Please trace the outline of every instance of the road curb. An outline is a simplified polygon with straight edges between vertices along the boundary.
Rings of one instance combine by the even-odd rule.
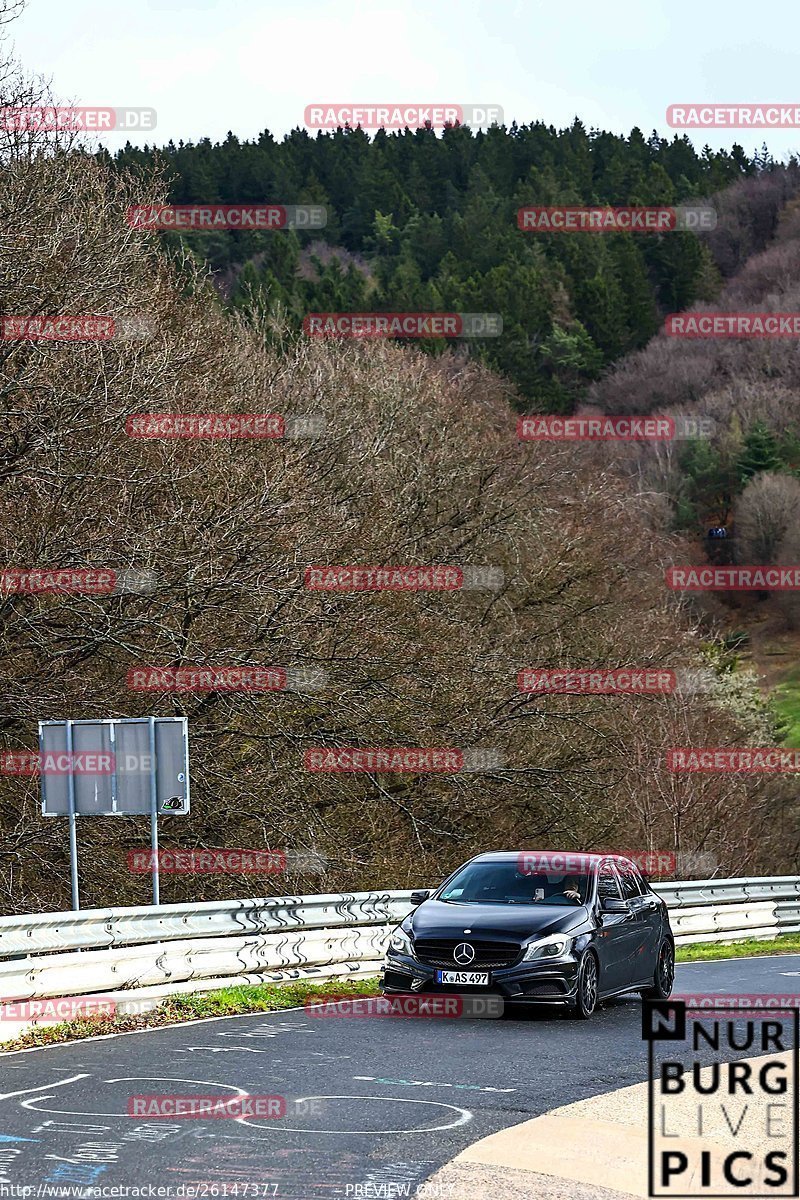
[[[560,1200],[561,1196],[582,1200],[616,1200],[620,1197],[648,1198],[648,1086],[645,1082],[593,1096],[499,1131],[471,1145],[428,1180],[432,1195],[446,1196],[450,1200],[470,1200],[484,1196],[499,1200],[513,1194],[526,1200]],[[686,1152],[691,1163],[698,1160],[700,1148],[709,1152],[715,1171],[735,1142],[723,1127],[711,1128],[703,1138],[691,1135],[694,1112],[694,1093],[686,1092],[684,1116],[675,1129],[670,1148]],[[776,1055],[734,1060],[748,1063],[756,1069]],[[741,1195],[762,1194],[744,1188]],[[747,1097],[751,1105],[760,1103],[758,1098]]]

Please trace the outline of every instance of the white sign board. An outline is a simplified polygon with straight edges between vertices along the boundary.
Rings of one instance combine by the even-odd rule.
[[[156,814],[187,815],[190,809],[188,745],[188,723],[185,717],[147,717],[100,720],[52,720],[39,722],[40,777],[43,816],[67,816],[72,812],[79,816],[152,815],[154,799]],[[73,808],[70,803],[70,786],[73,794]]]

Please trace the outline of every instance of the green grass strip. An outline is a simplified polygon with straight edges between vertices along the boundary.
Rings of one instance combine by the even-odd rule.
[[[800,933],[789,933],[770,940],[763,940],[751,938],[725,943],[691,943],[676,947],[676,958],[678,962],[701,961],[712,961],[716,959],[753,957],[767,955],[800,953]]]
[[[0,1043],[0,1051],[11,1051],[163,1026],[212,1017],[278,1011],[304,1005],[307,1001],[332,997],[356,997],[379,995],[378,977],[355,980],[345,977],[322,981],[299,981],[287,983],[230,986],[206,993],[177,994],[162,1001],[151,1011],[140,1014],[103,1014],[81,1017],[60,1024],[34,1026],[10,1041]]]

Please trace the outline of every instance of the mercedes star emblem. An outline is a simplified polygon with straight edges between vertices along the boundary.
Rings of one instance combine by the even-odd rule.
[[[460,943],[455,947],[454,954],[454,959],[458,964],[463,965],[471,963],[475,957],[475,951],[473,947],[467,943]]]

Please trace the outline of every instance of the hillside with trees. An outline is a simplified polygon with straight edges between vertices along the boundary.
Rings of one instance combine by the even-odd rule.
[[[654,444],[616,450],[610,460],[632,480],[649,505],[661,509],[656,527],[685,536],[690,561],[768,565],[800,564],[800,369],[796,340],[790,337],[681,339],[658,334],[644,349],[617,363],[586,395],[590,405],[611,412],[657,413],[705,421],[705,435],[659,447]],[[753,592],[695,596],[686,603],[708,630],[737,648],[742,663],[756,668],[764,687],[773,689],[783,739],[789,746],[800,746],[800,672],[796,663],[800,646],[800,606],[796,592]],[[731,258],[737,266],[713,302],[691,305],[691,311],[796,313],[800,294],[800,201],[791,195],[778,211],[774,234],[762,251]],[[756,194],[754,180],[731,187],[725,198],[746,207]],[[708,541],[707,528],[720,525],[727,531],[724,541]]]
[[[328,225],[320,232],[163,234],[164,247],[207,261],[227,302],[235,308],[254,304],[299,331],[305,313],[319,311],[440,311],[501,313],[504,333],[500,339],[470,339],[461,347],[513,381],[522,405],[544,411],[570,411],[609,364],[646,344],[657,331],[663,314],[715,296],[722,280],[771,238],[782,203],[798,189],[798,171],[775,164],[766,152],[749,159],[742,150],[697,153],[687,137],[646,137],[636,128],[627,137],[585,128],[577,118],[569,129],[559,130],[539,122],[474,132],[464,127],[368,135],[359,129],[312,136],[299,128],[279,142],[267,130],[254,142],[227,139],[140,149],[128,146],[114,155],[115,166],[146,178],[157,164],[168,181],[166,197],[171,203],[312,202],[327,206]],[[597,204],[670,205],[712,198],[721,213],[718,229],[702,237],[690,232],[563,235],[521,232],[516,214],[523,205]],[[734,184],[741,185],[731,198],[716,199]],[[441,353],[442,341],[426,347]]]
[[[186,172],[185,190],[225,200],[292,187],[337,209],[340,241],[355,258],[345,275],[358,287],[356,255],[374,249],[375,208],[350,212],[331,182],[337,172],[343,194],[371,170],[389,244],[368,269],[386,303],[412,307],[427,286],[452,308],[500,308],[510,321],[500,354],[523,353],[525,371],[500,373],[451,349],[299,338],[294,318],[309,298],[291,260],[305,251],[288,236],[260,248],[226,240],[209,274],[198,246],[189,251],[126,223],[128,206],[166,199],[167,187],[129,150],[115,163],[59,136],[0,133],[0,203],[13,217],[0,263],[4,314],[104,313],[141,334],[96,341],[5,340],[0,351],[2,495],[0,533],[7,565],[106,568],[150,581],[106,594],[3,594],[2,751],[34,751],[39,718],[187,715],[192,755],[192,815],[161,826],[164,846],[282,848],[322,855],[327,873],[270,877],[195,875],[164,878],[161,900],[424,885],[478,850],[504,847],[653,848],[713,854],[722,874],[779,873],[797,862],[800,829],[791,778],[675,773],[664,766],[670,746],[768,745],[778,730],[751,677],[732,678],[722,643],[664,587],[664,566],[685,559],[691,545],[596,447],[519,443],[515,416],[541,382],[553,407],[574,403],[576,383],[651,335],[658,305],[693,302],[712,273],[711,250],[680,234],[660,246],[573,238],[547,248],[522,240],[506,219],[517,202],[564,196],[568,173],[581,193],[610,197],[626,170],[642,201],[696,193],[757,170],[739,156],[698,158],[687,146],[588,136],[577,126],[561,136],[535,127],[475,139],[465,131],[376,140],[383,161],[358,134],[313,141],[293,135],[284,154],[266,137],[263,162],[294,163],[298,177],[271,175],[254,151],[227,146],[227,161],[199,148],[184,161],[253,165],[210,196],[206,176]],[[56,910],[69,904],[66,827],[40,816],[37,778],[0,773],[0,884],[6,911]],[[516,684],[521,669],[568,665],[708,669],[720,686],[670,695],[618,696],[527,695]],[[129,870],[127,853],[147,845],[148,826],[134,817],[79,821],[84,904],[147,902],[150,880]],[[451,592],[329,593],[303,586],[307,565],[447,563],[491,572],[494,582]],[[135,414],[270,413],[318,419],[311,436],[267,440],[134,438],[127,431]],[[268,691],[140,692],[128,686],[131,668],[233,664],[321,674],[321,685]],[[457,747],[476,760],[476,769],[449,774],[310,773],[303,763],[308,748],[346,746]],[[543,347],[565,333],[592,350],[592,370],[558,374]],[[641,298],[603,334],[590,316],[612,281]],[[284,253],[285,306],[268,290],[244,303],[247,266],[270,283]],[[32,102],[27,86],[8,66],[3,103]],[[220,301],[219,272],[238,266],[229,306]],[[317,279],[314,304],[343,295]],[[745,213],[742,237],[756,237]],[[436,173],[449,161],[453,183]]]

